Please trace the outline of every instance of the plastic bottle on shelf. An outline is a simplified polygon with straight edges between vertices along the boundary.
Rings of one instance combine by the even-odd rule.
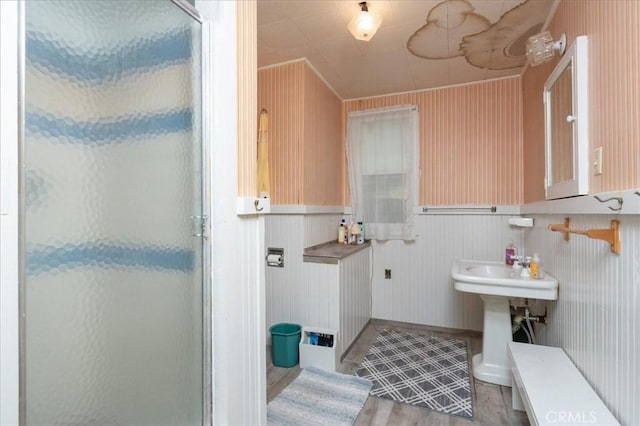
[[[342,223],[345,238],[344,239],[344,243],[345,245],[349,243],[349,225],[348,225],[345,220],[343,224]]]
[[[362,221],[358,221],[357,223],[359,228],[360,233],[358,235],[357,240],[357,244],[363,244],[365,241],[364,229],[364,225]]]
[[[516,248],[513,243],[514,242],[510,241],[505,250],[505,263],[508,265],[513,265],[514,263],[514,257],[516,256],[517,252]]]
[[[345,228],[346,222],[344,218],[343,218],[338,229],[338,243],[341,244],[345,244],[345,239],[346,237],[345,232]]]
[[[359,227],[356,222],[355,224],[352,220],[349,226],[349,238],[348,240],[349,244],[356,244],[357,242],[357,237],[360,231]]]

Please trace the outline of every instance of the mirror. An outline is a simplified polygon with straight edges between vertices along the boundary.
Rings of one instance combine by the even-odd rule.
[[[545,189],[546,199],[555,199],[588,194],[589,167],[588,148],[588,88],[587,71],[587,36],[579,36],[567,51],[545,83],[544,90],[545,126]]]

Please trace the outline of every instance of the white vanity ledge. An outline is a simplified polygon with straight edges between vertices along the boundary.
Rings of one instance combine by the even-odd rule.
[[[640,192],[640,188],[630,190],[600,193],[554,200],[550,200],[530,203],[520,206],[520,213],[524,215],[539,214],[602,214],[613,215],[640,214],[640,195],[635,194]],[[609,207],[616,208],[620,205],[615,199],[605,202],[601,202],[596,199],[596,196],[604,200],[616,197],[621,197],[623,202],[621,211],[612,211]]]
[[[305,248],[303,256],[303,262],[329,264],[338,264],[340,260],[352,255],[371,246],[370,240],[366,240],[363,244],[340,244],[336,241],[331,241]]]

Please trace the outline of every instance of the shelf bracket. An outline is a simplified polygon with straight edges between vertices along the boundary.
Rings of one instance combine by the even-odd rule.
[[[620,222],[617,220],[611,220],[610,224],[610,228],[592,229],[583,230],[570,228],[570,218],[565,218],[563,224],[550,224],[548,227],[549,230],[562,233],[565,241],[569,241],[571,233],[575,234],[584,235],[591,239],[595,239],[602,240],[610,244],[611,248],[611,252],[618,254],[621,252],[621,242],[619,236],[619,230]]]
[[[570,239],[570,230],[569,226],[570,222],[570,218],[565,218],[563,223],[561,224],[550,224],[548,227],[549,230],[562,233],[563,236],[565,241],[569,241]]]

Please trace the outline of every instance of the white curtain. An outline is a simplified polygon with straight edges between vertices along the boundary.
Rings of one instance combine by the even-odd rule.
[[[404,106],[399,108],[365,111],[350,113],[347,120],[347,153],[350,193],[354,220],[365,222],[365,234],[367,239],[387,240],[391,239],[414,240],[415,236],[413,218],[413,208],[417,200],[418,122],[418,111],[416,106]]]

